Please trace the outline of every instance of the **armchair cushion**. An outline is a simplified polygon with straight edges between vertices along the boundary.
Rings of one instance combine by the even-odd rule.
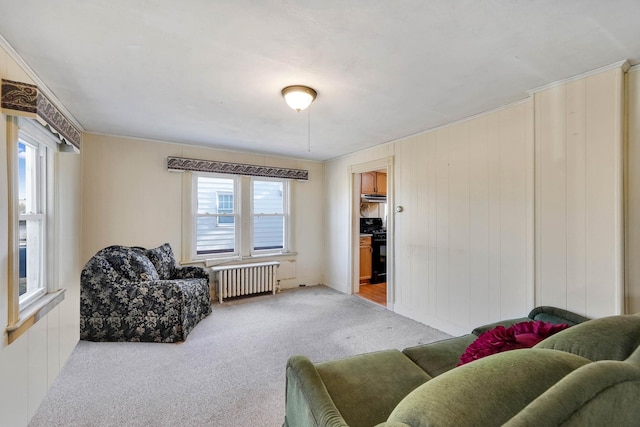
[[[153,264],[145,254],[137,248],[130,248],[118,246],[111,246],[102,250],[101,255],[111,266],[119,276],[133,282],[159,280],[159,275]]]
[[[173,279],[174,270],[176,269],[176,261],[171,246],[167,243],[166,243],[156,248],[145,250],[145,254],[154,266],[158,273],[160,279],[165,280]]]

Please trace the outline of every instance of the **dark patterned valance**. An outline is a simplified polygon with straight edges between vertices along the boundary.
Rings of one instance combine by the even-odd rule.
[[[8,80],[2,78],[1,101],[1,110],[3,114],[17,116],[23,116],[37,119],[42,124],[47,127],[58,136],[60,140],[74,146],[75,148],[80,149],[81,139],[81,131],[75,127],[43,93],[39,91],[36,85]]]
[[[167,161],[167,168],[170,170],[182,170],[200,172],[209,172],[253,176],[258,176],[289,179],[304,180],[308,180],[308,170],[292,169],[278,167],[253,165],[234,163],[215,161],[192,159],[168,156]]]

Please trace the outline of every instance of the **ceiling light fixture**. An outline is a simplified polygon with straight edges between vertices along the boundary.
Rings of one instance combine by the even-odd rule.
[[[287,104],[293,109],[299,112],[307,108],[317,97],[317,92],[313,89],[309,87],[300,85],[294,85],[283,88],[281,92]]]

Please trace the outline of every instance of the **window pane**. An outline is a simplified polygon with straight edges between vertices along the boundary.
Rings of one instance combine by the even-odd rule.
[[[19,220],[19,295],[21,300],[38,291],[44,287],[42,276],[42,252],[43,221],[37,219],[32,220]]]
[[[234,205],[233,198],[233,193],[219,192],[217,194],[217,212],[223,214],[233,214],[233,209]],[[218,224],[221,225],[234,224],[234,216],[218,216]]]
[[[37,174],[38,157],[36,148],[30,145],[18,142],[18,176],[19,198],[19,214],[32,213],[38,213]]]
[[[284,248],[284,216],[254,216],[254,250],[275,249],[280,249]]]
[[[223,226],[219,224],[219,220],[224,217],[213,216],[197,217],[196,242],[196,249],[198,254],[214,253],[235,252],[235,225],[233,222],[224,224]],[[233,220],[233,217],[227,217]]]
[[[46,177],[45,165],[40,159],[40,149],[44,155],[46,147],[39,148],[19,139],[18,144],[18,208],[19,214],[18,243],[19,250],[18,257],[19,266],[18,277],[18,292],[20,304],[27,304],[45,288],[44,277],[45,214],[44,193],[47,183],[38,181]]]
[[[284,214],[283,182],[273,181],[265,181],[253,180],[253,204],[254,214]]]
[[[236,230],[234,194],[235,190],[235,180],[231,178],[226,178],[202,176],[197,176],[197,214],[202,216],[197,216],[196,231],[196,254],[236,252],[235,239]]]
[[[26,238],[27,234],[26,221],[22,220],[19,223],[19,296],[22,296],[27,291],[26,284],[26,262],[27,258],[26,249],[27,245]]]
[[[197,203],[198,205],[197,214],[215,214],[222,213],[233,214],[234,205],[233,201],[234,187],[234,179],[210,177],[199,176],[197,179]]]

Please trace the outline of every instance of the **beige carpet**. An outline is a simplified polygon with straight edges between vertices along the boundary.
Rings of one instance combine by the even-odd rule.
[[[280,294],[259,296],[213,305],[213,313],[196,326],[185,342],[177,344],[80,342],[49,391],[43,403],[29,425],[32,426],[281,426],[284,418],[286,360],[293,354],[305,354],[314,361],[322,361],[390,348],[402,348],[446,338],[447,334],[396,314],[356,296],[345,295],[324,286],[315,286],[286,291]]]

